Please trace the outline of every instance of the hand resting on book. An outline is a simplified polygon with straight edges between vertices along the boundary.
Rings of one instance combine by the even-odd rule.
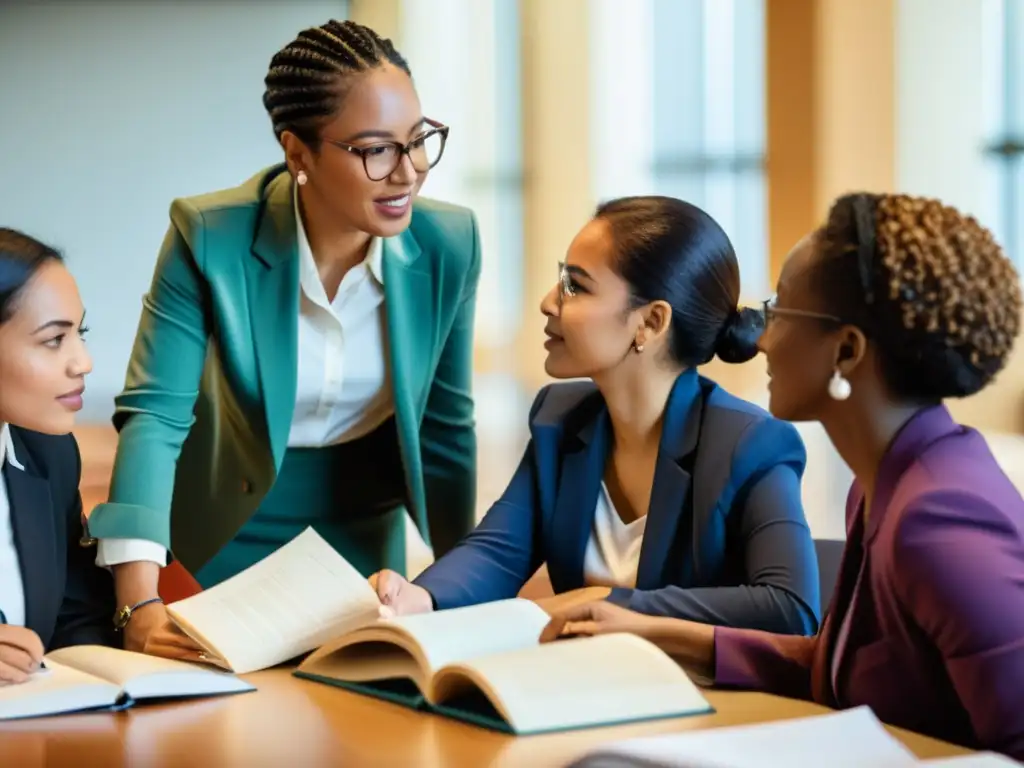
[[[370,576],[369,581],[376,593],[382,605],[382,617],[409,615],[434,611],[433,599],[427,590],[406,580],[402,575],[390,570],[383,570]],[[605,587],[586,587],[554,595],[535,599],[534,602],[552,616],[577,606],[606,598],[611,590]]]
[[[410,582],[396,572],[386,569],[369,576],[369,583],[376,592],[382,607],[382,617],[387,617],[389,608],[391,615],[398,616],[429,612],[434,610],[432,597],[425,589]]]
[[[647,640],[685,667],[690,675],[709,685],[714,678],[714,627],[696,622],[666,617],[644,615],[601,600],[571,607],[556,614],[542,631],[540,638],[542,644],[574,637],[621,633],[632,634]]]
[[[657,618],[629,610],[604,600],[597,600],[580,604],[567,606],[552,613],[552,619],[544,629],[540,637],[540,643],[550,642],[568,637],[587,636],[619,632],[627,633],[650,639],[656,634],[654,630]]]
[[[153,656],[186,661],[204,661],[204,652],[202,648],[171,621],[166,608],[162,603],[152,603],[140,608],[131,618],[125,630],[125,649]]]
[[[24,683],[40,667],[44,653],[43,645],[38,635],[29,628],[4,624],[0,624],[0,686]]]

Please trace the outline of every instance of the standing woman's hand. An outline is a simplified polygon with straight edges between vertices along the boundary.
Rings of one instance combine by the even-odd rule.
[[[169,617],[165,606],[161,603],[152,603],[136,609],[124,630],[124,649],[166,658],[193,661],[202,661],[203,649],[173,624]]]
[[[45,652],[40,638],[33,630],[19,626],[0,624],[0,686],[24,683],[40,666]]]

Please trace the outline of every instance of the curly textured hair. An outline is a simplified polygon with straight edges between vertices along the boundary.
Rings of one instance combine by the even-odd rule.
[[[918,401],[931,401],[971,395],[983,389],[1006,364],[1020,327],[1022,298],[1018,274],[989,230],[972,218],[937,200],[903,195],[876,195],[860,193],[841,197],[833,204],[819,239],[822,256],[816,278],[830,312],[863,329],[878,350],[888,386],[896,397]]]
[[[292,132],[310,147],[319,147],[319,128],[337,112],[353,77],[388,64],[394,66],[411,75],[408,64],[395,48],[391,40],[383,38],[371,29],[354,22],[332,20],[321,26],[304,30],[294,40],[273,56],[265,82],[263,102],[273,124],[273,129],[279,141],[284,131]]]

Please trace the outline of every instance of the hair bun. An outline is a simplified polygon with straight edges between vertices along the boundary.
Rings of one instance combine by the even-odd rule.
[[[757,344],[765,328],[763,313],[748,307],[734,310],[730,315],[723,327],[716,342],[715,355],[726,363],[735,364],[744,363],[754,358],[758,352]]]

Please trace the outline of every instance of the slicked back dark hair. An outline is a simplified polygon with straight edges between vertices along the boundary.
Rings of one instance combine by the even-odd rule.
[[[7,322],[16,311],[19,297],[30,280],[43,265],[50,261],[63,262],[61,254],[55,249],[15,229],[0,227],[0,324]]]

